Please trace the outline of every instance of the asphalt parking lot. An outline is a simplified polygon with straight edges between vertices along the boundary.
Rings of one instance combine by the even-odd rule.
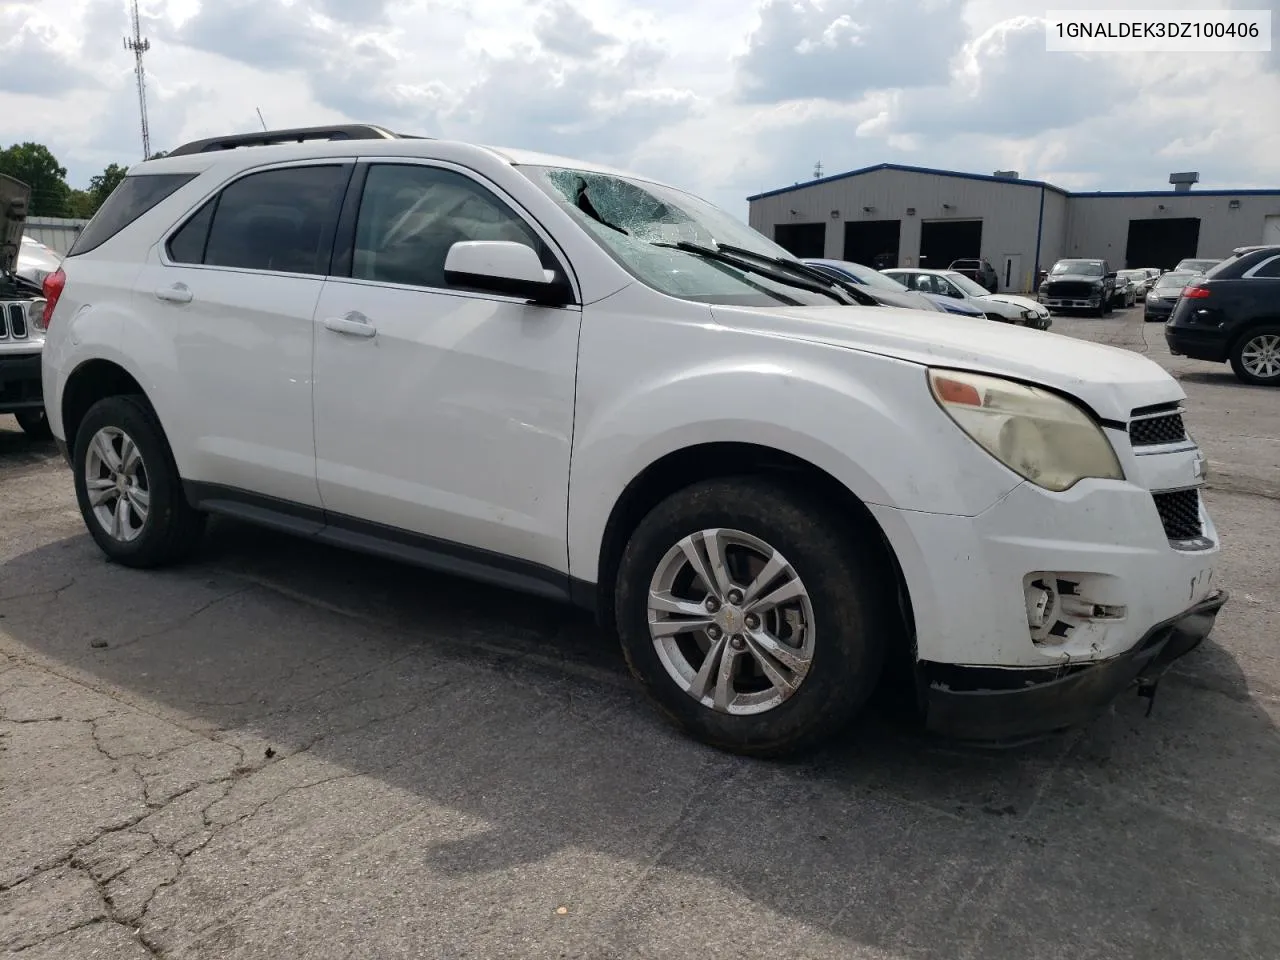
[[[616,645],[580,617],[552,605],[226,523],[214,523],[198,560],[180,569],[145,574],[107,564],[83,530],[68,472],[51,445],[31,444],[0,416],[0,947],[28,958],[428,957],[433,958],[1068,958],[1274,958],[1280,941],[1280,523],[1280,391],[1238,385],[1227,367],[1169,358],[1158,324],[1143,325],[1140,308],[1101,319],[1057,319],[1054,330],[1144,351],[1179,376],[1190,397],[1190,426],[1211,460],[1209,503],[1226,544],[1221,578],[1234,595],[1209,642],[1178,665],[1145,717],[1146,701],[1129,696],[1089,728],[1011,751],[981,751],[927,740],[888,712],[875,712],[844,741],[799,763],[765,763],[732,758],[687,741],[657,719],[626,676]]]

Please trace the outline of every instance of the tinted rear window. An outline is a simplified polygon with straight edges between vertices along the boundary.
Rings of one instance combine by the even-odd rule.
[[[178,174],[128,175],[110,195],[76,240],[67,255],[73,256],[85,253],[101,245],[181,187],[196,177],[195,173]]]

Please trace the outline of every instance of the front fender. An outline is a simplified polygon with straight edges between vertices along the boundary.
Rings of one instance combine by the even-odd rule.
[[[672,453],[702,444],[732,442],[765,446],[797,457],[828,473],[867,504],[971,516],[981,512],[1014,487],[1019,479],[984,453],[941,412],[929,392],[921,366],[820,344],[771,339],[769,351],[727,357],[629,382],[622,392],[614,379],[607,401],[594,405],[591,381],[584,376],[571,466],[568,536],[571,575],[596,583],[601,545],[609,516],[626,487],[650,465]]]

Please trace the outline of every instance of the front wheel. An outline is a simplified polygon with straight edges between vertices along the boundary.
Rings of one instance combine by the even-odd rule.
[[[873,537],[859,539],[846,516],[816,506],[812,496],[765,479],[746,477],[701,482],[673,495],[653,509],[638,526],[624,552],[615,584],[617,624],[628,666],[668,717],[698,740],[732,752],[756,756],[780,756],[805,750],[844,728],[860,710],[879,681],[891,627],[891,590],[882,573],[886,565]]]
[[[156,415],[140,397],[113,395],[92,405],[75,432],[73,463],[76,496],[88,530],[104,553],[112,560],[131,567],[156,567],[181,559],[198,544],[206,518],[187,503],[172,454]]]
[[[1252,330],[1245,334],[1233,349],[1230,359],[1231,366],[1237,378],[1245,383],[1256,385],[1280,386],[1280,326],[1267,326]]]
[[[19,426],[28,437],[34,440],[48,440],[52,438],[52,433],[46,411],[42,408],[37,410],[27,410],[19,411],[14,414]]]

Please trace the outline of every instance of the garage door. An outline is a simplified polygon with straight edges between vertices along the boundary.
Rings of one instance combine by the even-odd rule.
[[[776,225],[774,229],[774,241],[797,257],[821,258],[825,256],[825,245],[826,223],[793,223]]]
[[[944,221],[924,221],[921,225],[920,267],[946,270],[956,259],[975,258],[981,256],[982,220],[948,220]]]
[[[1124,265],[1129,268],[1154,267],[1171,270],[1181,259],[1197,257],[1200,218],[1154,218],[1130,220]]]
[[[900,220],[886,220],[852,221],[845,224],[843,256],[845,260],[870,266],[876,269],[899,266]]]
[[[1280,215],[1272,215],[1266,217],[1264,223],[1264,233],[1262,242],[1266,244],[1280,244]]]

